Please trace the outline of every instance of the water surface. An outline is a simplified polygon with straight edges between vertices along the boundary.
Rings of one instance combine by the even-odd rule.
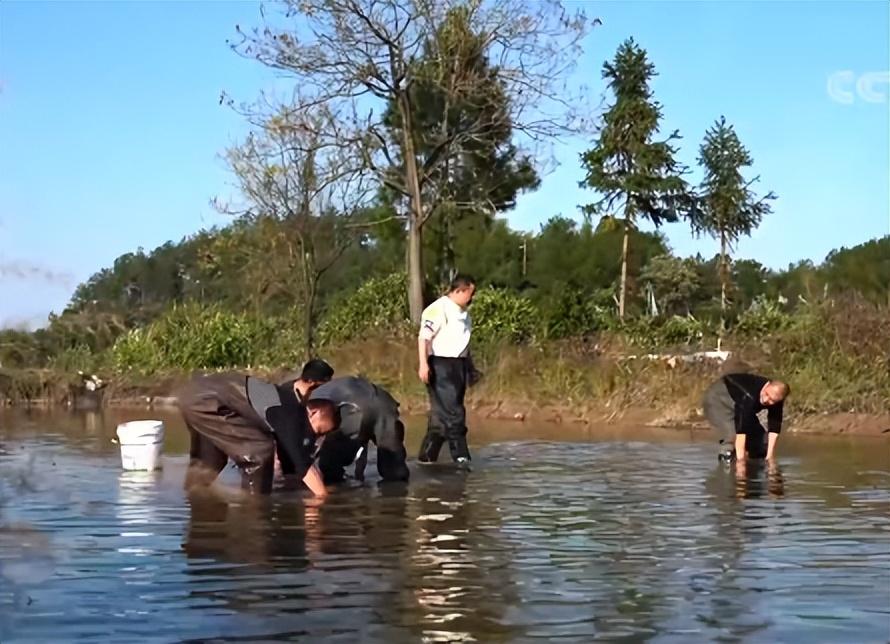
[[[345,485],[320,508],[305,507],[300,496],[285,492],[264,500],[246,499],[224,485],[218,493],[186,498],[181,489],[187,440],[176,417],[166,416],[168,436],[162,473],[123,473],[111,437],[117,422],[159,414],[121,410],[99,414],[0,412],[0,641],[82,641],[121,642],[314,640],[352,642],[562,642],[615,641],[886,642],[890,637],[890,440],[783,437],[778,468],[751,467],[739,474],[718,465],[705,433],[497,424],[471,429],[474,471],[463,475],[446,466],[413,467],[410,485]],[[421,434],[418,424],[410,428],[412,452]],[[226,470],[222,482],[237,485],[237,473]]]

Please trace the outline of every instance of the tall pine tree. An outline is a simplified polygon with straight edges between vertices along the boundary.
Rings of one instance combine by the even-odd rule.
[[[749,152],[742,144],[732,126],[726,123],[725,117],[721,117],[706,133],[700,149],[699,164],[703,167],[705,175],[700,188],[701,195],[700,208],[691,219],[693,231],[699,234],[705,233],[720,241],[720,256],[719,271],[721,283],[721,311],[725,312],[727,305],[727,291],[730,277],[729,254],[740,237],[751,233],[760,223],[764,215],[771,213],[770,200],[776,199],[774,193],[770,192],[760,199],[750,188],[760,177],[747,181],[742,174],[742,169],[752,166],[753,160]]]
[[[619,304],[619,314],[623,319],[626,305],[628,245],[630,234],[641,217],[648,219],[657,227],[666,222],[673,222],[695,210],[695,200],[682,176],[687,169],[674,158],[676,150],[671,143],[681,138],[676,130],[663,141],[656,141],[662,114],[661,105],[653,99],[650,81],[656,74],[654,65],[648,61],[645,51],[630,38],[620,46],[612,62],[604,63],[602,74],[614,96],[614,102],[604,115],[604,124],[593,148],[582,154],[582,164],[587,174],[581,185],[594,189],[602,195],[599,200],[582,208],[587,215],[600,214],[620,215],[623,219],[622,263]]]

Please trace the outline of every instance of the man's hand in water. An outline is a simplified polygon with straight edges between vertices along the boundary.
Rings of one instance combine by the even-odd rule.
[[[774,432],[768,432],[768,443],[766,457],[767,461],[773,461],[775,457],[775,449],[779,434]]]
[[[322,499],[328,494],[321,474],[315,464],[313,464],[306,473],[303,479],[303,481],[306,485],[318,499]]]

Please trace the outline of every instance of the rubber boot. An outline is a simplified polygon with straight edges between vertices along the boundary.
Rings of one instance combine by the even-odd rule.
[[[418,456],[419,463],[433,463],[437,461],[439,456],[440,451],[445,440],[440,436],[431,432],[428,430],[422,442]]]

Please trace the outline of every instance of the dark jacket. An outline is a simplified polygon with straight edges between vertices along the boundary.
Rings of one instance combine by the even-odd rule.
[[[768,409],[768,431],[774,433],[780,433],[782,427],[784,402],[780,402],[770,406],[764,406],[760,401],[760,393],[764,386],[769,382],[768,378],[753,374],[739,373],[737,374],[730,374],[723,377],[727,390],[734,403],[737,433],[742,433],[739,429],[757,421],[756,417],[758,413],[764,409]]]
[[[336,468],[342,468],[359,458],[356,467],[356,478],[363,479],[368,443],[372,440],[377,447],[377,469],[383,480],[407,480],[409,475],[404,444],[404,426],[399,417],[399,403],[384,389],[363,378],[350,376],[337,378],[315,389],[309,399],[329,400],[340,407],[341,422],[339,431],[327,438],[319,453],[319,463],[332,476],[337,475]]]

